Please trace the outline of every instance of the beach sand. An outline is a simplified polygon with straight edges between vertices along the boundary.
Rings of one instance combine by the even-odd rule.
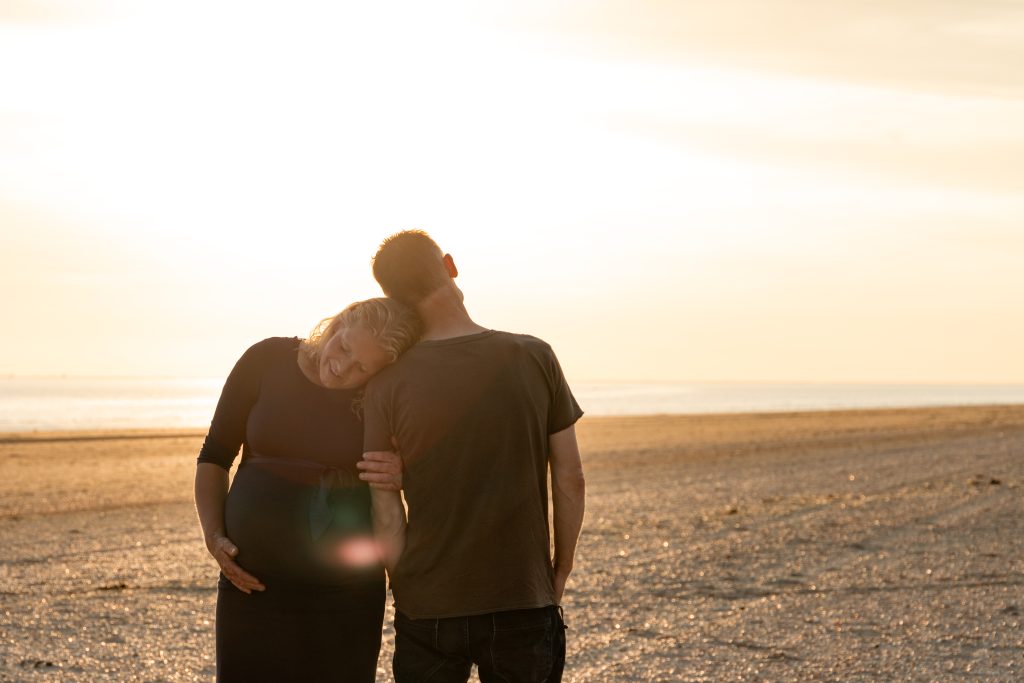
[[[566,681],[1021,681],[1024,673],[1024,406],[777,414],[615,418],[585,418],[578,426],[588,482],[588,515],[565,601],[569,643]],[[212,681],[215,564],[203,548],[190,497],[194,459],[204,435],[196,431],[0,435],[0,681]],[[394,631],[387,625],[378,681],[391,680],[389,661]]]

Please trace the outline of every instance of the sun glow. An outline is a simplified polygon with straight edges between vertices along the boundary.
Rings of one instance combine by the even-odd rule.
[[[301,3],[282,8],[230,2],[100,3],[92,14],[0,17],[0,63],[27,66],[0,71],[0,219],[4,223],[2,286],[23,296],[11,297],[0,343],[1,372],[222,375],[241,348],[261,336],[298,333],[351,300],[378,294],[367,264],[380,239],[398,228],[425,227],[456,257],[472,312],[486,325],[535,333],[554,342],[571,376],[585,378],[962,380],[1024,380],[1024,368],[995,361],[1024,340],[1009,292],[1020,290],[1020,233],[1024,100],[1013,92],[898,81],[868,59],[859,74],[843,64],[786,54],[759,67],[715,10],[635,8],[609,3],[620,30],[577,2],[556,9],[536,2],[500,12],[471,3],[342,5]],[[56,318],[75,327],[77,343],[70,348],[37,333]],[[709,28],[674,51],[669,28],[701,26]],[[941,333],[943,350],[923,359],[911,349],[926,347]],[[965,18],[970,41],[984,41],[976,29],[993,23]],[[651,33],[651,47],[632,42],[635,31]],[[970,322],[959,331],[947,329],[949,319]],[[896,340],[883,345],[880,328]]]

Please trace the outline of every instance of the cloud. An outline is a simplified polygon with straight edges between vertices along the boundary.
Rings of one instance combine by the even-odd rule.
[[[660,124],[636,121],[625,125],[635,133],[680,145],[690,150],[777,167],[793,167],[829,174],[836,179],[844,178],[871,182],[936,186],[970,191],[1002,193],[1012,195],[1024,192],[1024,138],[982,141],[924,141],[908,139],[898,132],[889,133],[881,132],[870,138],[834,137],[813,137],[762,128],[755,129],[706,123]]]
[[[604,2],[575,2],[557,11],[534,8],[531,18],[518,20],[534,30],[553,32],[560,40],[577,41],[583,49],[614,58],[663,61],[679,60],[876,84],[885,84],[931,90],[1024,96],[1024,8],[1018,3],[983,0],[955,3],[919,0],[885,1],[847,0],[823,2],[819,0],[721,0],[711,3],[684,3],[667,0],[620,0]]]
[[[72,23],[104,16],[114,3],[97,1],[86,4],[81,2],[70,2],[66,0],[4,0],[0,5],[0,23]]]

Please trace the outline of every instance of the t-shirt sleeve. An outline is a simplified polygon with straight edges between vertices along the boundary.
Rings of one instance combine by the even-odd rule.
[[[548,434],[554,434],[568,428],[577,422],[584,414],[572,393],[565,378],[557,358],[549,346],[545,348],[548,357],[546,365],[549,374],[548,378],[552,393],[548,416]]]
[[[378,380],[371,380],[365,391],[363,401],[363,426],[364,430],[363,447],[364,452],[392,450],[391,436],[395,433],[390,418],[390,412],[384,387]]]
[[[207,436],[197,459],[197,463],[212,463],[229,470],[245,439],[249,413],[258,398],[263,376],[268,362],[269,339],[251,346],[235,364],[224,385]]]

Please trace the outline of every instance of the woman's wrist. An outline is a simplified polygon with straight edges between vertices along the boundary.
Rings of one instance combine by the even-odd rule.
[[[212,553],[214,550],[215,545],[217,541],[225,536],[223,529],[218,529],[204,534],[204,539],[207,549]]]

